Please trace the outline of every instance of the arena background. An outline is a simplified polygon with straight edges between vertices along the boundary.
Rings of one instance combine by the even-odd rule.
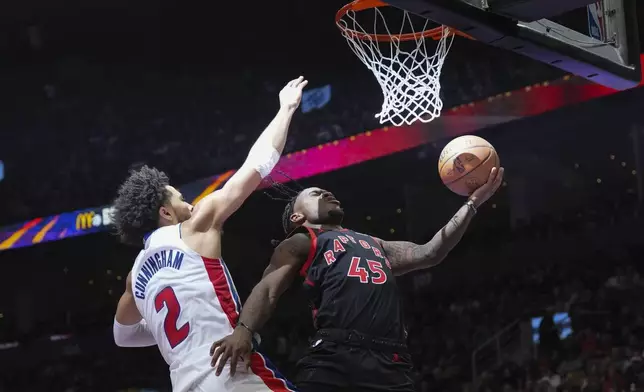
[[[242,162],[251,144],[277,110],[277,91],[287,79],[303,73],[310,81],[309,90],[320,89],[310,111],[297,113],[290,132],[288,152],[279,167],[305,186],[313,184],[333,190],[347,211],[346,226],[384,238],[427,241],[464,201],[441,186],[436,167],[439,151],[453,136],[475,132],[495,145],[506,169],[506,185],[479,213],[461,244],[440,267],[401,278],[419,391],[578,389],[618,391],[641,387],[644,314],[640,299],[644,281],[640,278],[642,239],[641,207],[644,140],[643,88],[618,93],[519,56],[457,38],[442,75],[445,116],[430,125],[383,129],[372,117],[381,104],[377,83],[351,53],[331,22],[339,2],[295,2],[252,4],[252,11],[231,3],[211,5],[165,2],[58,2],[53,5],[35,1],[0,5],[0,159],[4,164],[4,178],[0,183],[0,265],[0,354],[2,391],[170,391],[167,367],[155,349],[121,349],[112,344],[111,327],[115,306],[137,249],[120,245],[103,220],[94,220],[110,202],[128,169],[146,163],[163,169],[195,197],[222,184],[227,174]],[[226,225],[223,254],[243,298],[259,279],[271,253],[271,239],[281,239],[280,216],[284,206],[258,191]],[[306,346],[312,322],[296,286],[281,300],[277,314],[263,332],[263,349],[288,376]],[[561,313],[570,319],[557,330],[573,330],[564,340],[544,323],[536,329],[541,345],[533,345],[531,319]]]

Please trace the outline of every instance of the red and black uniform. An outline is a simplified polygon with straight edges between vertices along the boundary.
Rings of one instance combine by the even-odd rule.
[[[332,230],[311,229],[303,226],[295,232],[307,232],[311,239],[311,248],[307,259],[300,271],[313,311],[314,323],[317,330],[307,354],[297,365],[296,384],[301,391],[358,391],[362,390],[403,391],[414,391],[410,375],[411,363],[405,342],[406,338],[399,292],[391,267],[380,245],[373,237],[346,229]]]

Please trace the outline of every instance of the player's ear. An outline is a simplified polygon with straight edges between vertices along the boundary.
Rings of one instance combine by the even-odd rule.
[[[300,225],[304,223],[305,221],[306,220],[304,215],[303,214],[298,212],[299,213],[295,213],[291,214],[290,218],[289,218],[291,222],[296,223],[294,224]]]
[[[172,214],[169,208],[165,207],[166,206],[161,206],[159,209],[159,215],[161,220],[166,220],[171,222],[173,218],[172,219]]]

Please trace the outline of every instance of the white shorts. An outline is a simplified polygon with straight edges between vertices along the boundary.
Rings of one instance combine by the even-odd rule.
[[[288,382],[266,358],[261,354],[256,352],[251,354],[251,365],[249,370],[246,369],[245,363],[239,363],[235,375],[231,377],[230,372],[230,365],[227,364],[220,376],[216,376],[214,368],[203,378],[189,389],[190,392],[254,392],[259,391],[290,392],[296,390],[292,384]]]

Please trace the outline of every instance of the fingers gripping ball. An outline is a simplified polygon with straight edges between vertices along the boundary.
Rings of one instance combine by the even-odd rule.
[[[467,196],[487,181],[493,167],[499,168],[500,164],[499,158],[493,146],[484,139],[476,136],[466,135],[457,138],[448,143],[442,151],[439,158],[438,166],[439,174],[443,183],[452,191],[463,196]]]

